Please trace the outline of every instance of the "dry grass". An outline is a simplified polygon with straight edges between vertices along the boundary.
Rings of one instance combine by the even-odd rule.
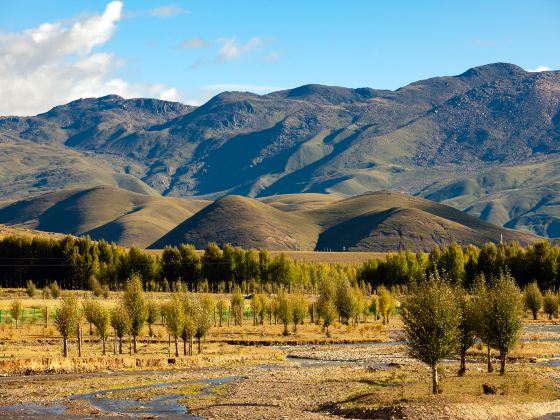
[[[401,405],[413,406],[421,404],[452,404],[482,402],[501,404],[551,401],[560,397],[558,389],[552,378],[546,376],[536,369],[521,365],[509,368],[508,372],[503,377],[495,373],[489,374],[484,372],[485,365],[470,365],[467,374],[463,377],[456,376],[456,365],[448,365],[443,369],[439,369],[442,375],[441,386],[441,392],[438,396],[431,393],[431,376],[429,370],[422,367],[415,369],[393,369],[385,371],[378,371],[360,378],[364,385],[361,389],[355,390],[346,398],[339,402],[347,408],[378,408]],[[498,391],[496,395],[485,395],[482,391],[482,386],[486,383],[496,386]]]

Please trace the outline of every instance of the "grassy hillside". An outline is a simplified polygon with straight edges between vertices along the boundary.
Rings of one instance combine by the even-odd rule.
[[[58,239],[63,237],[65,235],[58,233],[46,232],[28,229],[8,226],[0,224],[0,239],[9,236],[16,236],[37,237]]]
[[[172,244],[189,243],[198,248],[204,248],[208,242],[214,241],[221,245],[228,243],[242,246],[246,248],[264,248],[272,250],[282,250],[313,249],[319,232],[318,226],[314,224],[312,220],[293,212],[285,212],[251,198],[236,196],[227,196],[218,200],[178,226],[153,244],[150,248],[162,248],[166,245]]]
[[[136,245],[144,247],[152,243],[179,223],[209,203],[204,201],[145,195],[110,187],[98,187],[84,190],[71,190],[49,193],[13,203],[0,209],[0,223],[25,227],[31,229],[81,235],[89,235],[94,239],[104,239],[116,242],[124,246]]]
[[[458,179],[446,185],[435,185],[421,193],[426,197],[462,209],[471,214],[497,225],[518,229],[549,237],[560,237],[560,212],[557,198],[560,193],[560,159],[556,157],[545,162],[533,163],[525,165],[503,166],[483,172],[475,176],[466,176]]]
[[[228,243],[246,248],[256,248],[280,251],[347,251],[388,252],[404,249],[429,252],[434,246],[457,242],[463,245],[516,240],[525,245],[540,238],[532,234],[501,228],[451,207],[420,198],[392,191],[384,190],[344,199],[335,195],[313,194],[296,194],[255,199],[241,196],[227,196],[213,202],[198,200],[144,195],[110,187],[97,187],[83,190],[77,189],[49,193],[11,203],[0,208],[0,223],[34,230],[90,236],[94,239],[105,239],[127,247],[132,245],[161,249],[168,245],[191,244],[202,250],[211,240],[221,245]]]
[[[247,248],[252,248],[348,251],[367,251],[388,252],[406,248],[418,251],[430,251],[434,246],[457,242],[463,245],[515,240],[525,244],[538,240],[536,236],[498,227],[450,207],[419,198],[390,191],[379,191],[345,199],[308,194],[269,197],[258,200],[237,196],[228,196],[215,202],[178,226],[153,244],[150,248],[162,248],[166,245],[177,245],[181,243],[191,243],[198,247],[203,247],[210,241],[215,241],[220,245],[229,243]]]

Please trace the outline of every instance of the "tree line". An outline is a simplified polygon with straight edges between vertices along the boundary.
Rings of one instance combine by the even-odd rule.
[[[384,258],[374,258],[362,264],[352,263],[325,263],[293,260],[282,254],[273,257],[265,250],[246,250],[226,244],[222,249],[211,242],[201,255],[192,245],[167,246],[160,255],[134,247],[127,249],[105,241],[93,241],[87,237],[79,238],[68,236],[61,239],[20,237],[12,236],[0,240],[0,287],[23,287],[30,279],[41,289],[56,281],[63,289],[88,289],[103,293],[109,290],[122,290],[128,277],[139,275],[146,290],[168,292],[184,286],[191,292],[229,292],[238,286],[244,293],[262,292],[275,293],[281,288],[289,291],[299,289],[315,294],[324,278],[330,277],[347,279],[350,283],[372,291],[380,285],[391,286],[409,286],[428,276],[436,270],[449,278],[452,284],[470,288],[477,275],[483,274],[488,278],[508,270],[522,288],[535,280],[541,290],[558,289],[560,285],[560,248],[544,241],[523,248],[516,242],[498,244],[488,243],[479,248],[473,245],[462,247],[456,244],[435,248],[428,254],[405,251],[389,254]]]

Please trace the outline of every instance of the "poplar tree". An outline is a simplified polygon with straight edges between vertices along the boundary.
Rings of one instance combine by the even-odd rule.
[[[430,275],[429,279],[416,286],[406,300],[403,309],[402,317],[406,334],[408,339],[408,345],[411,356],[425,363],[432,369],[432,392],[436,395],[439,391],[439,384],[437,366],[442,359],[451,355],[455,352],[460,334],[459,327],[461,320],[461,312],[454,291],[444,280],[440,279],[437,273]]]

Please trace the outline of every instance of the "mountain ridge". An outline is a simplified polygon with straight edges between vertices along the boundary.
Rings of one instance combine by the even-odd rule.
[[[4,199],[22,198],[27,194],[60,189],[110,185],[147,193],[179,197],[194,196],[211,200],[231,194],[256,197],[305,192],[328,193],[351,196],[386,188],[440,200],[484,218],[493,213],[483,210],[489,206],[503,207],[502,216],[491,218],[502,224],[554,237],[559,234],[560,215],[552,204],[536,208],[521,218],[514,206],[528,207],[560,192],[560,183],[553,182],[552,189],[538,183],[533,166],[551,163],[546,175],[553,179],[560,175],[556,163],[560,154],[560,72],[530,73],[513,64],[496,63],[471,68],[456,76],[435,77],[415,82],[395,90],[349,88],[311,84],[263,95],[239,92],[223,92],[197,108],[165,101],[137,99],[126,100],[113,95],[74,101],[34,117],[0,117],[0,146],[9,156],[0,157],[0,164],[10,168],[0,172],[0,196]],[[522,170],[528,188],[518,192],[507,182],[502,189],[486,189],[477,177],[493,177],[500,171],[508,178]],[[501,191],[510,198],[497,204],[495,194]],[[460,184],[478,191],[464,194]],[[41,154],[33,154],[32,147],[43,147]],[[54,171],[49,170],[49,162],[57,162]],[[531,196],[521,203],[514,197]],[[26,166],[13,164],[25,160]]]

